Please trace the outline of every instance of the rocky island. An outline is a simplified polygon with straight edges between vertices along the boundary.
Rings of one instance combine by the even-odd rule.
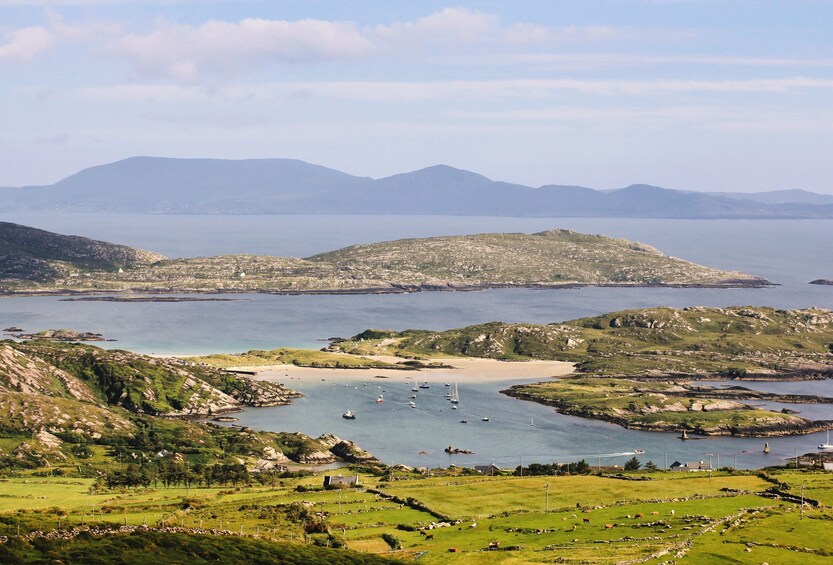
[[[707,267],[665,255],[650,246],[630,241],[558,229],[532,234],[488,234],[410,239],[354,246],[305,258],[235,255],[170,260],[152,252],[73,236],[65,236],[14,224],[0,222],[0,294],[212,293],[262,292],[281,293],[394,293],[435,290],[475,290],[512,287],[553,288],[595,285],[697,287],[759,287],[771,284],[758,276]]]

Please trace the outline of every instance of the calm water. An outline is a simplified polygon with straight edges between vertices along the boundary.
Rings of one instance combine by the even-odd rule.
[[[806,284],[814,278],[833,278],[833,221],[698,221],[605,219],[540,219],[450,217],[248,216],[185,216],[6,214],[2,220],[153,249],[172,257],[240,253],[306,256],[346,245],[406,237],[512,231],[534,232],[559,227],[643,241],[669,254],[718,267],[736,269],[762,276],[781,286],[767,289],[651,289],[593,288],[562,290],[497,290],[471,292],[359,296],[304,296],[234,295],[234,302],[147,303],[64,302],[54,297],[0,299],[0,327],[15,325],[31,331],[57,327],[100,332],[118,341],[109,345],[142,352],[169,353],[231,352],[280,346],[321,347],[329,336],[349,336],[368,328],[425,328],[439,330],[495,320],[538,322],[554,322],[628,308],[659,306],[694,306],[767,305],[785,308],[833,307],[833,288]],[[248,411],[240,418],[253,427],[319,434],[329,431],[353,439],[387,462],[418,465],[450,463],[442,448],[449,444],[477,451],[477,456],[455,456],[455,462],[514,464],[523,456],[541,461],[566,460],[646,449],[643,459],[662,463],[666,449],[670,460],[707,459],[706,453],[741,453],[737,464],[751,467],[812,449],[823,437],[782,438],[769,441],[773,451],[764,458],[760,440],[727,439],[680,442],[671,435],[630,432],[611,425],[558,415],[547,408],[498,395],[499,384],[471,385],[464,408],[471,411],[468,424],[461,424],[441,398],[422,400],[415,411],[394,398],[379,407],[346,397],[352,389],[324,384],[303,391],[307,396],[292,406]],[[349,407],[363,415],[353,423],[341,419],[340,414]],[[478,412],[491,417],[490,423],[480,422]]]

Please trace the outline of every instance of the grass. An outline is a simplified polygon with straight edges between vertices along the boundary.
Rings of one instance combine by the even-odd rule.
[[[807,509],[802,521],[796,505],[759,496],[771,484],[755,475],[715,473],[711,478],[697,474],[675,473],[634,473],[652,479],[637,482],[597,476],[522,477],[438,476],[426,478],[399,472],[391,482],[365,475],[362,480],[367,486],[414,502],[405,505],[363,490],[297,490],[319,485],[322,477],[287,478],[272,487],[139,489],[88,494],[90,479],[9,478],[0,483],[0,536],[37,529],[73,526],[81,523],[173,525],[197,528],[215,528],[295,544],[304,543],[304,523],[324,519],[331,534],[353,550],[386,555],[432,564],[541,563],[561,559],[569,563],[603,563],[639,558],[658,563],[669,557],[650,560],[652,554],[689,540],[693,546],[679,563],[727,562],[750,563],[820,563],[827,559],[827,532],[833,516],[833,475],[816,472],[784,470],[771,473],[794,493],[804,484],[806,495],[822,502],[820,509]],[[460,522],[428,531],[432,539],[416,531],[438,520],[431,514],[413,507],[416,503]],[[402,551],[392,552],[382,536],[393,535],[402,543]],[[494,541],[502,548],[521,546],[516,550],[484,551]],[[325,534],[308,534],[307,540],[325,541]],[[548,512],[544,512],[546,485],[549,484]],[[795,551],[795,547],[808,548],[809,553]],[[746,552],[748,542],[756,545]],[[730,526],[740,516],[743,521]]]
[[[252,366],[259,366],[283,364],[289,364],[306,367],[379,369],[404,368],[395,364],[360,357],[310,350],[281,348],[268,351],[254,350],[239,354],[216,354],[187,358],[194,363],[202,363],[217,367]]]

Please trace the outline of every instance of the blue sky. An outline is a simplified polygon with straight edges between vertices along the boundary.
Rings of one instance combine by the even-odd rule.
[[[612,188],[640,182],[687,190],[748,191],[800,188],[833,194],[833,1],[606,0],[437,2],[355,1],[0,0],[0,186],[52,183],[83,168],[136,155],[233,158],[289,157],[375,178],[441,163],[475,171],[494,179],[535,185],[554,183]]]

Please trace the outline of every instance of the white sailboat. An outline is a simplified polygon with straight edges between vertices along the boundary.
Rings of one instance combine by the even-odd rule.
[[[418,387],[417,380],[416,376],[414,376],[413,387],[412,385],[411,391],[414,392],[418,392]]]
[[[820,450],[829,451],[833,451],[833,444],[830,443],[829,433],[829,429],[826,434],[826,441],[818,446],[819,451]]]
[[[531,427],[535,427],[534,418],[531,417],[530,427],[531,425]]]
[[[459,402],[459,395],[457,383],[455,383],[451,398],[450,397],[450,402],[453,404],[458,404]]]

